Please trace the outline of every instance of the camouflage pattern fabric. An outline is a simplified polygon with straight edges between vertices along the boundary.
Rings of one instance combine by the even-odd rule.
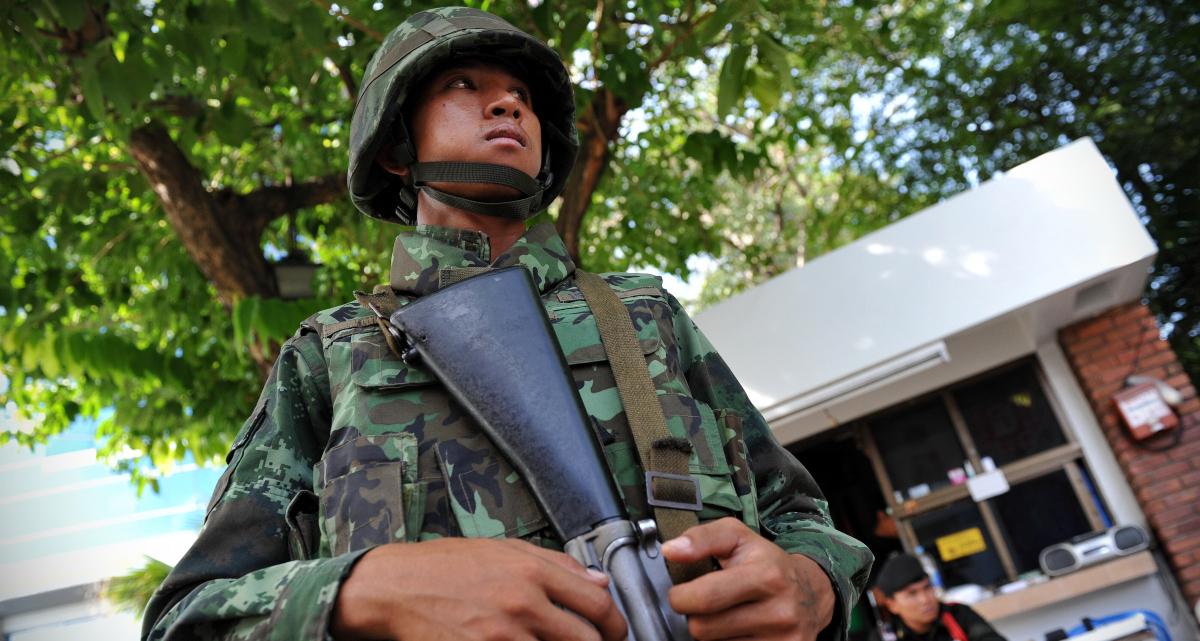
[[[145,618],[144,639],[324,639],[339,583],[365,549],[391,542],[416,542],[444,536],[517,537],[561,550],[523,480],[428,371],[406,364],[392,353],[371,313],[355,302],[316,314],[287,342],[254,412],[236,440],[199,537],[152,600]],[[700,482],[703,504],[700,521],[734,516],[787,550],[812,557],[830,576],[840,605],[825,638],[844,638],[848,614],[863,588],[872,559],[866,547],[833,528],[823,496],[806,470],[778,443],[725,364],[657,277],[637,274],[603,274],[629,310],[671,433],[693,444],[689,470]],[[390,282],[400,304],[438,289],[440,270],[454,267],[523,265],[531,272],[622,496],[634,518],[649,517],[641,469],[594,319],[573,279],[574,266],[551,224],[533,226],[507,253],[492,259],[487,239],[479,232],[421,226],[401,233],[396,242]]]

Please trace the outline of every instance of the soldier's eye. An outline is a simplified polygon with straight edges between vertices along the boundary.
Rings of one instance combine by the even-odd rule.
[[[530,98],[529,91],[526,89],[521,87],[517,87],[512,90],[512,92],[517,98],[517,99],[526,104],[530,104]]]
[[[470,79],[462,76],[458,76],[448,81],[447,88],[464,88],[469,89],[474,88],[474,86]]]

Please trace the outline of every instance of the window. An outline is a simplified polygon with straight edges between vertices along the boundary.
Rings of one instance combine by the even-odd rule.
[[[922,546],[938,564],[947,588],[966,583],[996,586],[1038,569],[1038,556],[1043,548],[1104,526],[1104,508],[1092,491],[1079,446],[1063,431],[1055,404],[1045,393],[1042,376],[1034,360],[1029,358],[861,420],[858,434],[871,460],[906,549]],[[972,499],[962,476],[966,470],[983,471],[986,459],[1004,472],[1010,486],[1008,492],[978,503]]]
[[[1038,557],[1042,549],[1093,529],[1075,494],[1067,473],[1059,470],[1012,487],[1009,492],[993,499],[1001,530],[1009,543],[1017,573],[1039,569]]]
[[[986,378],[952,393],[972,439],[981,457],[991,457],[996,465],[1004,465],[1066,443],[1066,439],[1040,386],[1032,366],[1017,368]]]
[[[951,484],[945,471],[962,464],[966,457],[955,435],[955,429],[943,405],[936,399],[881,419],[878,424],[887,427],[875,431],[876,442],[894,487],[899,488],[907,495],[920,495]]]

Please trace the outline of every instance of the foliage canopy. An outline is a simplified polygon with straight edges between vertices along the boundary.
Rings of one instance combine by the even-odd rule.
[[[479,4],[549,42],[571,65],[585,150],[554,216],[568,244],[591,270],[648,267],[686,276],[688,258],[710,255],[717,265],[700,298],[705,304],[762,281],[1076,137],[1095,138],[1162,250],[1147,295],[1194,377],[1200,369],[1200,320],[1197,179],[1200,174],[1200,16],[1184,1],[1098,3],[916,0],[891,3],[649,0],[621,3],[495,1]],[[36,418],[35,428],[6,436],[29,443],[61,430],[74,418],[114,410],[101,426],[105,455],[144,482],[183,456],[218,461],[251,404],[274,350],[303,317],[385,277],[393,229],[354,213],[344,193],[347,127],[362,69],[384,32],[427,3],[211,0],[125,3],[45,0],[1,7],[0,138],[0,368],[8,410]],[[322,263],[313,300],[281,301],[270,275],[269,258],[302,252]]]

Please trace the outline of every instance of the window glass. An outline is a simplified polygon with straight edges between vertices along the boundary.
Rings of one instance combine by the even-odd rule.
[[[1066,443],[1065,437],[1043,392],[1031,363],[1027,363],[954,391],[953,395],[980,456],[990,456],[997,465],[1003,465]]]
[[[978,506],[970,499],[956,502],[944,507],[912,518],[911,522],[918,541],[937,564],[945,586],[949,588],[960,584],[972,583],[986,586],[1007,582],[1003,567],[995,550],[995,545],[988,534]],[[984,540],[984,549],[971,553],[964,553],[961,545],[951,558],[944,557],[938,544],[938,539],[943,539],[943,543],[949,543],[948,537],[961,539],[964,533],[975,528]]]
[[[950,485],[948,471],[963,465],[966,458],[940,396],[929,401],[871,420],[870,427],[894,489],[902,493],[904,499],[917,498],[925,491],[935,490]]]
[[[1012,487],[1010,491],[991,500],[1011,550],[1018,574],[1039,568],[1038,557],[1042,549],[1093,529],[1090,524],[1065,471],[1059,470]]]

